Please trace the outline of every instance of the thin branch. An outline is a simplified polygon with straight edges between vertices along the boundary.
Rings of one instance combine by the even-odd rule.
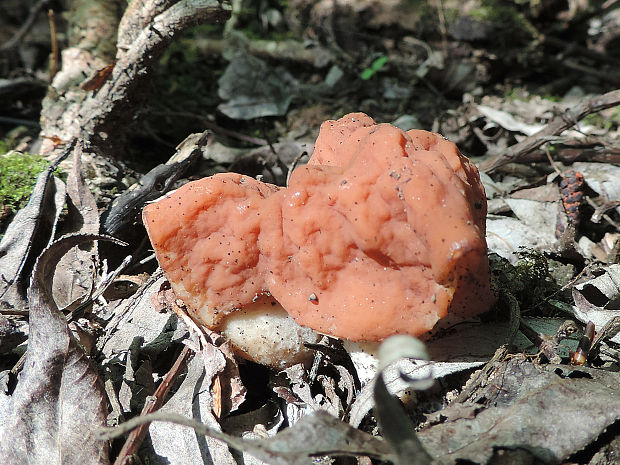
[[[175,117],[173,116],[192,118],[200,121],[200,123],[204,128],[212,130],[216,134],[220,134],[259,146],[263,146],[267,145],[267,140],[264,139],[246,135],[239,132],[227,129],[212,122],[209,119],[202,115],[186,111],[180,111],[167,110],[163,111],[155,111],[150,114],[161,116]]]
[[[539,38],[542,44],[546,44],[552,47],[563,49],[564,52],[570,50],[570,54],[575,55],[575,54],[602,62],[614,65],[620,65],[620,61],[617,56],[600,52],[577,44],[573,42],[567,42],[556,37],[544,35],[540,35]]]
[[[171,6],[174,2],[171,0],[157,0],[153,1],[137,0],[132,0],[127,7],[119,24],[118,33],[118,38],[117,48],[123,50],[127,50],[132,44],[140,33],[155,17],[163,12]]]
[[[121,118],[146,76],[150,77],[152,68],[168,45],[183,31],[190,27],[207,22],[213,23],[226,20],[230,13],[224,5],[214,0],[182,0],[155,17],[152,22],[145,26],[137,36],[130,48],[125,51],[119,48],[117,55],[117,62],[110,79],[95,97],[86,102],[83,110],[85,115],[92,115],[86,126],[89,133],[96,134],[102,130],[110,135],[117,131],[108,131],[105,126],[123,124],[126,118]]]
[[[160,409],[164,402],[169,391],[188,358],[191,352],[189,347],[185,346],[170,370],[160,384],[153,395],[147,398],[140,417],[147,415]],[[131,431],[113,465],[123,465],[128,463],[131,458],[137,451],[139,447],[146,435],[149,427],[149,423],[142,423]]]
[[[181,0],[175,3],[165,0],[158,2],[146,2],[139,0],[133,0],[124,16],[131,38],[135,38],[127,48],[118,48],[115,62],[111,74],[95,92],[86,96],[82,103],[67,109],[60,121],[72,121],[72,125],[66,125],[61,128],[53,127],[43,128],[44,135],[61,133],[64,140],[77,138],[86,140],[91,143],[97,153],[113,158],[116,151],[122,149],[122,141],[137,108],[145,96],[148,82],[160,57],[172,41],[187,28],[207,22],[212,23],[223,22],[231,15],[228,2],[215,0]],[[133,29],[138,24],[143,24],[146,19],[150,20],[140,31]],[[162,12],[155,15],[153,10],[145,11],[149,6]],[[46,156],[53,148],[46,147],[43,151]],[[125,18],[136,14],[137,18]],[[121,37],[119,42],[125,39]]]
[[[193,428],[196,433],[222,441],[232,448],[246,452],[267,463],[302,463],[299,459],[308,458],[303,463],[310,462],[310,457],[329,455],[338,455],[355,456],[364,455],[383,460],[393,461],[394,455],[389,445],[373,436],[355,429],[324,411],[318,410],[311,416],[305,416],[290,428],[278,433],[276,436],[264,439],[247,439],[227,434],[197,421],[175,413],[161,411],[133,418],[116,427],[99,429],[99,439],[110,439],[121,435],[141,425],[157,421],[165,421]],[[337,444],[336,440],[338,436],[343,438]],[[331,435],[326,436],[325,431],[330,431]],[[300,442],[299,437],[308,439]]]
[[[58,45],[56,23],[55,19],[54,10],[48,10],[48,15],[50,30],[51,45],[50,62],[49,79],[50,83],[51,83],[58,70],[59,54],[59,49]]]
[[[158,411],[147,415],[140,415],[129,420],[114,427],[104,427],[99,429],[99,438],[103,440],[115,438],[142,426],[148,426],[151,422],[158,421],[170,422],[176,424],[187,426],[193,429],[200,434],[218,439],[225,442],[232,437],[215,429],[211,428],[200,422],[175,413],[162,411]],[[238,438],[239,443],[244,439]]]
[[[620,104],[620,88],[605,94],[593,97],[584,101],[560,115],[555,117],[547,126],[533,135],[514,145],[505,152],[481,163],[479,167],[481,171],[489,173],[494,171],[500,167],[512,162],[518,162],[525,155],[536,149],[545,143],[549,137],[558,135],[578,122],[589,114],[594,113],[616,106]]]

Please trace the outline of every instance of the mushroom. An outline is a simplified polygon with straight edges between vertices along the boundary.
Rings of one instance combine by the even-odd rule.
[[[365,114],[355,113],[323,123],[309,164],[295,169],[286,188],[281,188],[235,173],[220,174],[190,183],[143,209],[143,220],[160,264],[174,290],[190,310],[192,318],[211,329],[221,330],[246,358],[274,366],[284,366],[304,359],[303,342],[316,342],[319,333],[354,341],[380,341],[394,334],[424,335],[441,319],[460,320],[486,311],[494,300],[489,281],[485,236],[486,198],[476,167],[452,144],[436,133],[418,130],[403,131],[388,124],[377,124]],[[264,311],[273,316],[279,324],[266,329],[267,323],[252,323]],[[265,356],[269,352],[282,357]]]

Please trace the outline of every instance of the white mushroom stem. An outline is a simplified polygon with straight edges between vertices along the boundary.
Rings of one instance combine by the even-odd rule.
[[[261,364],[277,368],[284,368],[291,365],[311,360],[314,352],[305,347],[303,343],[317,343],[321,336],[311,329],[298,325],[295,321],[272,296],[261,296],[254,302],[228,315],[219,329],[224,336],[229,339],[239,354],[246,358]]]

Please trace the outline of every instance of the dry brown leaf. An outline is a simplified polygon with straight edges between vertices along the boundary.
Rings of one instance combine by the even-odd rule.
[[[27,205],[16,213],[0,242],[0,302],[16,308],[25,307],[25,288],[34,261],[45,247],[52,241],[58,220],[65,201],[65,184],[52,174],[56,166],[51,166],[38,176],[36,183]]]
[[[601,370],[554,365],[541,366],[531,363],[521,356],[516,356],[503,362],[499,362],[482,389],[469,402],[454,404],[441,412],[442,417],[452,419],[419,432],[420,441],[440,464],[452,464],[467,461],[474,463],[489,463],[492,457],[505,451],[520,449],[544,463],[560,463],[595,440],[610,425],[620,419],[620,374]],[[463,405],[479,405],[479,412],[472,419],[470,411],[463,417],[449,415],[452,409],[462,410]]]
[[[61,259],[56,268],[53,280],[53,297],[59,307],[64,308],[77,301],[81,301],[90,294],[95,284],[94,280],[96,276],[95,265],[95,259],[97,255],[97,244],[93,243],[74,247]],[[72,168],[67,179],[68,210],[63,222],[63,229],[62,234],[76,233],[95,234],[99,233],[99,216],[95,199],[85,184],[81,170],[81,158],[83,150],[81,144],[77,144],[73,152],[74,156]]]
[[[14,464],[23,463],[49,465],[94,464],[109,464],[106,442],[97,439],[94,434],[98,427],[105,424],[107,409],[103,387],[96,370],[67,327],[67,321],[51,298],[51,280],[55,265],[65,252],[78,244],[102,238],[96,235],[76,235],[64,237],[47,248],[36,263],[28,297],[30,308],[30,333],[25,364],[15,389],[10,396],[0,392],[0,462]]]

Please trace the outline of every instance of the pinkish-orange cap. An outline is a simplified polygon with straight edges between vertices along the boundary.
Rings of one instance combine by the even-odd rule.
[[[451,143],[427,131],[403,131],[388,124],[376,124],[366,115],[357,113],[323,124],[310,162],[293,173],[288,188],[277,188],[237,174],[218,175],[191,183],[144,209],[144,221],[161,265],[177,293],[207,326],[216,328],[226,314],[251,302],[259,294],[270,293],[299,324],[335,336],[353,340],[378,341],[396,333],[418,336],[432,329],[438,320],[450,313],[460,318],[486,311],[494,299],[490,289],[485,237],[486,197],[475,166]]]

